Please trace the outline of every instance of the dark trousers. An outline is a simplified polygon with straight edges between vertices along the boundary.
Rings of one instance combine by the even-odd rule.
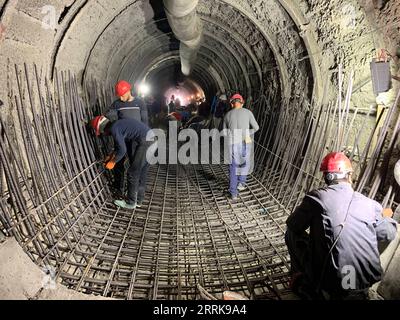
[[[321,274],[315,275],[312,268],[311,261],[311,253],[309,247],[309,243],[310,241],[309,236],[305,231],[301,234],[297,234],[293,232],[288,228],[285,235],[285,240],[291,260],[291,274],[299,273],[299,272],[303,274],[302,285],[308,292],[307,296],[312,299],[331,300],[365,300],[368,296],[368,289],[356,290],[344,290],[336,286],[332,286],[329,290],[326,289],[318,290]]]
[[[288,228],[285,235],[285,241],[287,246],[291,261],[291,273],[293,274],[301,272],[305,275],[310,275],[312,271],[311,268],[310,262],[309,239],[309,235],[305,232],[299,235],[293,232]]]
[[[129,167],[127,173],[127,182],[128,186],[127,199],[127,204],[132,204],[138,201],[142,201],[144,197],[147,179],[148,165],[146,158],[147,149],[152,144],[144,140],[140,143],[134,141],[127,145],[127,154],[129,161]],[[124,191],[125,163],[125,159],[118,162],[114,170],[115,174],[115,181],[114,186],[117,192],[123,195]]]

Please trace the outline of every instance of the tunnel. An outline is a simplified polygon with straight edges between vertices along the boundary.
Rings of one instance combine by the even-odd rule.
[[[330,151],[344,151],[355,164],[355,189],[397,212],[399,191],[393,172],[398,156],[399,103],[400,5],[396,0],[210,0],[188,1],[193,4],[187,14],[194,21],[199,43],[191,49],[178,33],[190,30],[174,26],[168,7],[158,0],[92,0],[32,1],[0,0],[0,160],[0,230],[4,237],[13,237],[31,260],[39,267],[54,270],[57,282],[77,292],[118,299],[139,300],[195,300],[210,296],[220,298],[225,291],[235,292],[253,300],[278,300],[290,298],[290,259],[285,242],[286,220],[308,191],[325,185],[319,170],[322,158]],[[135,93],[143,82],[162,100],[177,90],[203,95],[210,102],[222,93],[244,95],[246,108],[253,112],[261,128],[254,140],[254,169],[249,178],[248,187],[233,204],[225,194],[229,180],[228,166],[223,163],[158,164],[150,166],[144,205],[132,211],[115,207],[109,184],[112,175],[103,168],[102,160],[110,149],[110,140],[95,137],[88,126],[90,119],[106,110],[115,99],[114,86],[119,79],[133,83]],[[370,62],[384,58],[390,65],[392,87],[379,95],[375,94]],[[400,264],[395,247],[385,267],[387,277],[380,289],[381,296],[399,295],[398,282],[390,271]]]

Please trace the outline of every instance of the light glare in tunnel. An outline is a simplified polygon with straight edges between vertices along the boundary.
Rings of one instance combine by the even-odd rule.
[[[151,89],[149,85],[145,83],[141,83],[139,86],[138,92],[139,90],[139,95],[143,96],[147,96],[149,93],[150,95]]]

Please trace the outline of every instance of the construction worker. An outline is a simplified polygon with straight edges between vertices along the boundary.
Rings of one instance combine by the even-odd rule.
[[[183,118],[180,112],[175,111],[167,115],[167,118],[168,122],[172,122],[170,121],[176,122],[177,129],[180,130],[182,126],[182,122]]]
[[[143,123],[148,126],[148,110],[146,105],[144,101],[139,97],[134,97],[131,92],[132,88],[131,84],[127,82],[122,80],[117,83],[115,87],[115,94],[119,97],[111,106],[108,112],[105,113],[105,116],[112,121],[115,121],[119,119],[129,119],[127,118],[135,119]]]
[[[120,98],[112,104],[109,110],[105,113],[105,117],[112,122],[123,119],[134,119],[143,123],[147,126],[149,125],[148,118],[148,110],[144,101],[141,98],[132,96],[132,88],[131,84],[123,80],[117,83],[115,87],[115,94]],[[125,172],[125,161],[121,161],[116,164],[114,171],[117,178],[114,182],[114,197],[119,198],[123,198],[121,186],[121,181],[120,177],[123,177]],[[131,155],[133,158],[136,147],[133,140],[131,147]]]
[[[151,112],[151,117],[152,127],[155,128],[159,126],[160,119],[161,107],[160,101],[158,97],[155,97],[151,96],[151,97],[149,100],[149,105]]]
[[[141,206],[144,199],[148,166],[146,159],[147,150],[153,142],[145,140],[148,136],[152,139],[151,129],[146,125],[134,119],[124,119],[112,122],[107,118],[103,116],[98,116],[91,121],[92,126],[98,136],[102,134],[107,135],[112,135],[114,142],[114,152],[104,160],[105,169],[113,170],[118,163],[124,163],[125,157],[128,157],[130,164],[127,174],[128,190],[126,200],[124,198],[124,186],[125,170],[124,165],[121,166],[122,170],[115,170],[115,185],[118,187],[121,198],[114,201],[117,206],[129,209],[133,209]]]
[[[168,105],[168,114],[173,113],[171,112],[175,112],[176,108],[175,100],[175,96],[173,94],[171,97],[170,103]]]
[[[224,116],[230,109],[229,103],[226,94],[222,94],[216,102],[215,104],[215,108],[213,111],[213,122],[214,128],[218,129],[219,131],[221,128],[221,124]]]
[[[253,114],[250,110],[243,108],[245,102],[243,98],[240,94],[236,94],[231,97],[230,102],[232,109],[225,115],[223,126],[225,134],[227,134],[229,139],[229,145],[230,165],[229,169],[230,177],[230,182],[229,193],[232,200],[236,199],[239,191],[245,190],[247,177],[251,165],[250,160],[252,141],[251,135],[255,134],[259,130],[259,126]]]
[[[390,241],[395,238],[397,230],[397,223],[391,218],[393,214],[392,209],[385,209],[378,203],[353,190],[351,177],[353,170],[350,160],[342,153],[333,152],[327,155],[323,160],[320,168],[327,186],[310,192],[305,197],[300,205],[287,219],[287,230],[285,239],[291,259],[292,287],[294,292],[307,299],[366,299],[369,287],[381,279],[382,273],[378,248],[378,241]],[[305,231],[310,228],[309,234]]]

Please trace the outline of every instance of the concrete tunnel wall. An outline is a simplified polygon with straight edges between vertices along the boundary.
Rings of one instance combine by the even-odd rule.
[[[398,26],[399,4],[394,1],[379,3],[372,1],[263,0],[258,1],[236,0],[205,0],[198,3],[197,13],[203,25],[203,40],[191,78],[206,90],[209,95],[217,92],[222,87],[239,91],[251,102],[258,99],[263,95],[278,98],[293,98],[305,93],[307,97],[321,101],[324,97],[324,84],[328,82],[327,100],[337,96],[337,66],[342,63],[345,72],[355,71],[355,87],[361,86],[370,76],[369,63],[376,53],[376,49],[383,47],[393,52],[397,49],[399,38]],[[0,98],[6,104],[0,111],[8,114],[8,89],[16,87],[7,72],[13,69],[13,64],[36,63],[51,79],[56,70],[70,70],[76,73],[80,83],[95,78],[107,87],[122,78],[137,83],[153,68],[153,75],[179,61],[179,44],[173,36],[172,31],[165,33],[167,21],[160,10],[160,1],[93,1],[87,0],[65,1],[29,1],[1,0],[0,5],[0,17],[2,26],[0,36]],[[371,83],[367,83],[352,95],[352,107],[367,107],[376,104]],[[44,6],[53,6],[56,14],[56,29],[45,29],[42,24],[47,12],[41,12]],[[387,96],[387,106],[394,100],[393,90]],[[371,128],[375,121],[373,115],[368,124]],[[365,120],[356,118],[356,123]]]
[[[313,1],[200,1],[197,10],[198,14],[204,25],[205,44],[200,51],[197,66],[193,76],[208,69],[209,65],[232,82],[232,78],[240,79],[237,87],[230,83],[226,86],[242,91],[245,96],[257,96],[266,92],[281,91],[285,97],[304,90],[306,76],[310,79],[311,86],[315,85],[315,91],[321,98],[324,80],[336,82],[334,73],[328,71],[336,69],[341,60],[346,71],[354,67],[356,74],[355,84],[360,83],[369,76],[368,62],[375,53],[374,40],[381,38],[374,32],[375,26],[367,20],[375,14],[363,2],[333,1],[329,2]],[[114,1],[109,3],[86,1],[34,1],[27,2],[9,0],[3,1],[2,22],[6,29],[2,36],[1,55],[2,70],[6,70],[7,59],[11,57],[15,63],[32,61],[41,64],[51,76],[55,68],[72,70],[80,76],[93,77],[112,83],[120,77],[134,81],[141,70],[151,67],[160,55],[169,51],[170,37],[162,33],[155,24],[153,7],[157,5],[157,1]],[[58,24],[54,30],[41,28],[44,15],[42,11],[43,6],[54,6]],[[358,95],[360,105],[373,100],[373,96],[367,94],[371,88],[370,84]],[[342,28],[342,24],[350,23],[355,14],[354,27]],[[6,73],[2,73],[2,80],[6,79]]]

